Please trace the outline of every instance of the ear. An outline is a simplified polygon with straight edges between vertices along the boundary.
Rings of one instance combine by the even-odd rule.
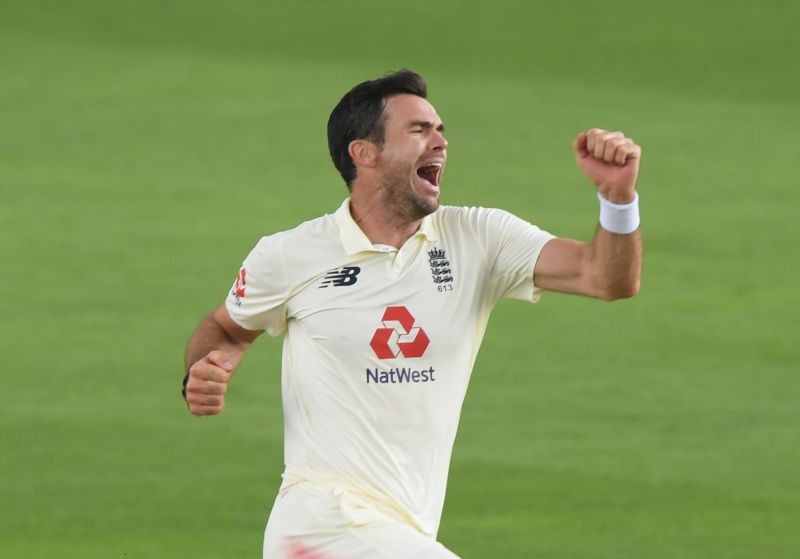
[[[348,152],[356,167],[367,167],[371,168],[377,166],[379,150],[376,144],[367,140],[359,139],[351,142],[348,147]]]

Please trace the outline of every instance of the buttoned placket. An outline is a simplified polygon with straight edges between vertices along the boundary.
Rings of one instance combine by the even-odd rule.
[[[396,279],[401,276],[418,253],[425,242],[425,235],[417,233],[413,236],[402,245],[399,250],[385,245],[375,245],[376,250],[386,254],[391,257],[391,262],[389,266],[389,274],[392,279]]]

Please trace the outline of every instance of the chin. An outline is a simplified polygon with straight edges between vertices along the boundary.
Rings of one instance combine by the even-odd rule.
[[[420,219],[435,212],[440,206],[440,202],[438,198],[434,199],[422,200],[415,200],[413,204],[414,208],[415,218]]]

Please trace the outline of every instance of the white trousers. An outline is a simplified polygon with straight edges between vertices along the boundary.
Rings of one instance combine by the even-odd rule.
[[[351,499],[346,492],[327,485],[305,482],[301,482],[282,489],[274,504],[265,532],[263,551],[263,559],[460,559],[455,554],[433,539],[423,534],[411,526],[396,520],[360,501]]]

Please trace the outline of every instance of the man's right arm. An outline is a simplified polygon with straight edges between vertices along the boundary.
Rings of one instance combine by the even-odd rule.
[[[224,410],[224,398],[230,378],[235,371],[245,351],[250,345],[263,331],[245,329],[234,322],[223,304],[204,317],[192,335],[188,343],[185,356],[184,396],[191,412],[196,415],[216,415]]]

